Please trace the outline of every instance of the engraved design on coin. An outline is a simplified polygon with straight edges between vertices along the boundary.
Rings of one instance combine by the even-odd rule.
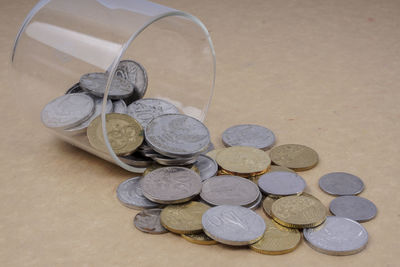
[[[205,150],[210,142],[210,135],[206,126],[198,120],[186,115],[180,114],[166,114],[155,118],[149,123],[145,129],[145,136],[147,144],[160,154],[171,157],[190,157],[198,154]]]
[[[43,109],[41,113],[41,119],[43,123],[47,127],[52,128],[63,129],[73,127],[80,124],[91,116],[94,111],[94,103],[93,99],[89,96],[85,94],[80,93],[71,94],[63,95],[55,99],[46,105]]]
[[[194,164],[198,169],[200,172],[200,177],[201,177],[203,181],[208,179],[216,175],[218,170],[218,165],[215,160],[208,156],[201,154],[197,159],[197,160]]]
[[[302,145],[294,144],[288,144],[275,147],[271,150],[270,155],[272,162],[278,165],[284,166],[288,168],[292,169],[296,171],[302,171],[310,169],[317,165],[318,161],[318,154],[312,149],[308,147]]]
[[[254,243],[261,239],[266,228],[264,220],[260,216],[250,209],[238,206],[223,205],[211,208],[204,213],[202,219],[203,229],[206,234],[213,239],[225,244],[232,245],[246,245]]]
[[[136,62],[132,60],[122,60],[118,65],[116,71],[116,76],[120,77],[130,82],[134,87],[134,92],[132,96],[132,100],[142,99],[145,94],[147,89],[148,81],[147,74],[143,66]]]
[[[272,131],[264,127],[258,125],[248,124],[239,125],[233,126],[224,131],[222,135],[222,141],[226,147],[235,146],[245,146],[254,147],[259,149],[268,150],[274,145],[275,141],[275,136]]]
[[[281,172],[269,172],[261,176],[258,181],[258,184],[262,192],[266,194],[270,194],[280,196],[285,196],[289,195],[300,194],[306,188],[306,183],[302,177],[294,173],[288,172]]]
[[[243,206],[248,205],[254,202],[259,198],[260,192],[258,186],[252,182],[247,179],[235,176],[223,175],[210,178],[203,182],[202,190],[200,196],[204,201],[212,205],[238,205]]]
[[[89,73],[83,75],[80,79],[80,85],[83,90],[95,96],[103,98],[107,83],[108,77],[108,73]],[[128,96],[132,94],[134,89],[132,84],[128,81],[118,76],[114,76],[113,80],[111,83],[108,98],[113,99],[120,99]]]
[[[357,222],[347,218],[332,216],[328,216],[324,224],[316,228],[308,228],[303,230],[304,238],[311,247],[319,252],[331,255],[349,255],[357,253],[364,249],[368,241],[368,234],[365,228]]]
[[[161,225],[160,218],[160,214],[162,210],[163,209],[147,209],[149,210],[144,210],[140,212],[134,217],[134,221],[133,222],[136,228],[141,231],[146,233],[155,234],[161,234],[169,232]]]
[[[330,211],[336,216],[349,218],[356,221],[361,222],[365,222],[370,220],[374,218],[377,213],[377,209],[374,203],[367,199],[361,197],[355,196],[341,196],[332,200],[329,207]]]
[[[126,207],[136,209],[155,208],[160,205],[151,201],[144,197],[141,187],[140,182],[142,177],[135,177],[124,181],[118,186],[117,191],[117,197],[122,204]]]
[[[362,192],[364,188],[364,184],[360,178],[354,175],[348,173],[342,172],[332,172],[334,173],[329,173],[321,177],[319,181],[319,185],[322,190],[329,194],[342,196],[343,195],[354,195],[358,194]]]
[[[134,118],[141,124],[144,129],[150,121],[154,118],[164,114],[178,114],[179,112],[178,108],[172,104],[164,100],[152,98],[144,98],[146,99],[141,99],[134,102],[127,107],[127,113]]]

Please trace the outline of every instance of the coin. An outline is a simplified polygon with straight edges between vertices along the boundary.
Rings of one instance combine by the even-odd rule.
[[[322,253],[332,255],[349,255],[358,253],[366,247],[368,240],[368,234],[365,228],[357,222],[347,218],[332,216],[328,216],[324,224],[316,228],[308,228],[303,230],[303,234],[306,241],[312,248]]]
[[[182,167],[163,167],[155,170],[145,175],[142,181],[142,187],[144,196],[152,201],[163,204],[173,204],[186,202],[195,196],[199,194],[202,187],[201,179],[199,175],[192,170]]]
[[[255,251],[264,254],[276,255],[288,253],[292,251],[297,248],[300,243],[301,239],[301,233],[296,229],[289,229],[280,225],[269,219],[265,219],[266,230],[262,239],[255,243],[250,245],[250,248]]]
[[[157,203],[152,202],[144,197],[140,183],[142,177],[134,177],[124,181],[118,186],[117,191],[117,197],[121,203],[125,206],[129,208],[138,209],[142,209],[155,208],[161,206]]]
[[[151,172],[151,171],[161,168],[166,167],[163,165],[161,165],[155,162],[154,162],[148,167],[147,167],[143,174],[144,176]],[[184,167],[188,168],[192,170],[198,174],[200,174],[200,173],[196,166],[192,165],[193,166],[188,165],[190,166],[181,166]]]
[[[186,240],[192,243],[203,245],[211,245],[218,244],[218,242],[214,240],[209,237],[203,232],[199,233],[191,234],[181,234],[182,237]]]
[[[292,170],[283,166],[273,165],[271,165],[269,171],[270,172],[280,171],[284,171],[294,173],[296,172]]]
[[[140,154],[141,153],[136,152],[134,153],[126,156],[122,156],[121,155],[120,160],[129,165],[140,168],[145,168],[150,166],[153,164],[153,160],[150,158],[145,157]]]
[[[210,151],[206,153],[206,155],[215,160],[216,160],[216,157],[218,153],[225,149],[226,148],[221,148],[219,149],[215,149]]]
[[[179,234],[202,233],[202,217],[203,213],[207,211],[210,207],[203,203],[192,201],[191,202],[182,204],[174,205],[169,205],[163,209],[160,216],[161,220],[161,224],[167,229],[172,232]]]
[[[275,147],[270,151],[270,155],[271,159],[274,164],[287,167],[296,171],[302,171],[310,169],[317,165],[318,161],[318,154],[312,149],[306,146],[295,144],[288,144]]]
[[[224,131],[222,135],[222,141],[226,147],[237,146],[246,146],[266,150],[270,149],[275,143],[275,136],[272,131],[264,127],[258,125],[250,124],[244,124],[233,126]]]
[[[130,98],[129,96],[129,104],[135,100],[143,98],[145,94],[147,89],[148,81],[147,74],[143,66],[136,62],[132,60],[122,60],[118,65],[116,71],[116,75],[130,82],[134,87],[134,92]]]
[[[153,234],[161,234],[169,232],[161,225],[160,218],[160,214],[162,210],[163,209],[149,209],[139,212],[134,218],[134,224],[137,229],[143,232]]]
[[[272,214],[271,211],[273,203],[278,199],[274,198],[273,198],[269,196],[266,196],[266,197],[263,202],[262,206],[263,206],[264,213],[269,217],[272,218]]]
[[[218,166],[215,160],[208,156],[200,154],[197,160],[194,164],[198,169],[200,172],[200,177],[201,177],[203,181],[216,175],[218,170]]]
[[[103,98],[106,88],[107,83],[109,76],[107,73],[88,73],[81,76],[80,81],[80,87],[85,91],[95,96]],[[126,80],[115,75],[111,83],[109,91],[108,98],[113,99],[120,99],[128,96],[132,94],[134,89],[132,84]]]
[[[74,127],[66,129],[66,131],[76,133],[86,132],[87,128],[94,119],[101,114],[102,110],[103,99],[101,98],[97,98],[97,96],[94,100],[95,106],[93,114],[86,120],[80,124]],[[110,113],[113,112],[113,106],[112,101],[108,99],[107,101],[106,108],[106,113]]]
[[[106,126],[108,138],[112,148],[115,153],[120,156],[129,155],[139,147],[143,141],[143,131],[139,123],[134,119],[128,115],[124,114],[110,113],[112,114],[106,114]],[[87,133],[90,144],[95,148],[99,150],[107,152],[108,151],[105,145],[102,129],[101,116],[99,116],[92,121],[87,129]]]
[[[172,104],[164,100],[152,98],[145,98],[136,101],[130,104],[127,108],[128,115],[132,116],[134,118],[141,124],[144,129],[150,121],[154,118],[164,114],[178,114],[179,112],[178,108]]]
[[[80,83],[77,83],[72,86],[72,87],[67,90],[65,94],[80,93],[84,92],[83,91],[79,84]]]
[[[258,181],[259,187],[264,194],[270,194],[278,196],[285,196],[299,194],[305,189],[306,183],[303,178],[295,173],[287,172],[267,172],[260,177]]]
[[[316,198],[310,195],[295,195],[280,198],[273,203],[271,211],[273,219],[280,224],[287,227],[294,228],[298,228],[315,227],[321,224],[325,221],[327,213],[325,206]]]
[[[219,166],[225,170],[234,173],[243,174],[247,174],[261,172],[267,170],[270,165],[271,161],[267,153],[259,149],[254,148],[250,147],[238,146],[227,148],[217,154],[216,160]]]
[[[222,205],[211,208],[204,213],[202,219],[203,229],[206,234],[213,239],[221,243],[236,246],[253,244],[262,238],[266,227],[263,219],[256,213],[250,209],[239,206]]]
[[[127,108],[126,103],[122,100],[117,100],[113,102],[114,110],[115,114],[116,113],[126,114],[127,112]]]
[[[210,142],[210,137],[208,129],[203,123],[196,119],[186,115],[180,114],[164,114],[153,119],[145,128],[145,133],[146,143],[157,152],[163,155],[171,157],[192,157],[200,153],[205,150]]]
[[[239,177],[235,176],[223,175],[221,176],[216,176],[208,179],[203,182],[203,186],[201,191],[200,196],[203,200],[211,205],[236,205],[245,206],[255,202],[259,198],[260,192],[258,186],[252,182],[244,178]]]
[[[73,127],[80,124],[87,119],[93,114],[94,110],[94,103],[93,99],[89,96],[85,94],[79,93],[69,94],[60,96],[50,102],[45,106],[41,112],[41,118],[42,122],[46,127],[59,129],[63,129]]]
[[[157,153],[157,154],[152,155],[146,154],[150,157],[156,162],[161,165],[170,166],[183,166],[193,164],[197,161],[197,158],[193,157],[189,158],[171,158],[161,155]]]
[[[210,142],[205,151],[202,152],[202,154],[206,154],[211,151],[215,149],[214,145],[210,140]]]
[[[377,213],[377,209],[374,203],[367,199],[361,197],[355,196],[341,196],[332,200],[330,204],[329,208],[332,214],[336,215],[336,216],[349,218],[356,221],[361,222],[365,222],[370,220],[374,218]]]
[[[342,196],[345,195],[354,195],[358,194],[364,190],[364,184],[360,178],[354,175],[348,173],[342,172],[332,172],[334,173],[329,173],[321,177],[319,181],[319,185],[322,190],[329,194]]]
[[[256,201],[248,205],[245,206],[243,206],[252,210],[256,210],[260,205],[262,201],[262,196],[263,198],[262,194],[259,194],[259,196]]]

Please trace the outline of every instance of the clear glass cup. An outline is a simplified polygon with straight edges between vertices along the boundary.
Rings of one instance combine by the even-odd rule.
[[[106,130],[105,109],[110,85],[120,60],[130,59],[140,63],[146,69],[148,78],[148,88],[144,98],[160,98],[175,104],[181,112],[203,121],[213,94],[215,79],[215,55],[213,45],[207,29],[199,19],[187,13],[144,0],[41,0],[30,12],[25,19],[16,37],[11,56],[11,73],[18,89],[33,90],[39,94],[36,100],[43,107],[53,99],[62,95],[78,81],[83,74],[94,72],[110,72],[103,101],[102,118],[103,133],[108,153],[94,149],[89,143],[86,134],[69,134],[65,131],[51,131],[67,142],[109,161],[117,164],[128,171],[141,173],[146,169],[131,166],[121,161],[111,148]],[[40,120],[39,112],[36,119]]]

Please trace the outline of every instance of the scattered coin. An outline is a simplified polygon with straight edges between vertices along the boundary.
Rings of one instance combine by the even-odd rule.
[[[295,173],[287,172],[268,172],[259,177],[258,184],[262,192],[268,195],[283,196],[293,195],[302,193],[306,187],[306,183],[303,178]]]
[[[197,160],[194,164],[198,169],[200,172],[200,177],[201,177],[203,181],[208,179],[216,175],[218,170],[218,165],[215,160],[210,157],[206,155],[202,155],[201,153],[197,159]]]
[[[256,201],[248,205],[245,206],[243,206],[252,210],[256,210],[260,205],[262,201],[262,197],[263,197],[261,193],[260,192],[259,196]]]
[[[210,137],[208,129],[203,123],[196,119],[186,115],[180,114],[164,114],[155,118],[149,123],[145,129],[145,133],[146,143],[157,152],[168,157],[193,157],[205,150],[210,142]]]
[[[139,123],[134,119],[128,115],[124,114],[110,113],[112,114],[106,114],[106,126],[108,138],[111,145],[115,153],[120,156],[129,155],[139,147],[143,141],[143,131]],[[90,144],[95,148],[99,150],[107,152],[108,151],[105,145],[102,129],[101,116],[99,116],[92,121],[87,129],[87,133]]]
[[[161,168],[166,167],[166,166],[158,164],[159,163],[154,162],[148,167],[147,167],[143,174],[143,176],[147,175],[147,174],[156,169],[157,169]],[[187,166],[183,166],[181,167],[185,167],[189,169],[190,169],[198,174],[200,174],[200,173],[196,166],[194,165],[190,166],[191,165]]]
[[[209,152],[214,150],[215,149],[214,145],[210,140],[210,142],[205,151],[202,152],[202,154],[206,154],[209,153]]]
[[[139,212],[134,218],[134,224],[137,229],[143,232],[153,234],[161,234],[169,232],[161,225],[160,218],[160,214],[162,210],[163,209],[149,209]]]
[[[283,166],[273,165],[271,165],[269,171],[267,172],[283,171],[294,173],[296,172],[291,169],[287,168]]]
[[[74,84],[71,88],[70,88],[67,90],[65,94],[81,93],[84,92],[80,86],[79,83]]]
[[[366,247],[368,240],[368,234],[365,228],[357,222],[347,218],[332,216],[328,216],[324,224],[316,228],[308,228],[303,230],[304,237],[308,244],[314,249],[322,253],[330,255],[349,255],[358,253]]]
[[[142,99],[145,94],[147,89],[148,81],[147,74],[143,66],[137,62],[132,60],[122,60],[117,67],[116,71],[116,75],[130,82],[134,87],[134,91],[132,95],[126,100],[129,104],[135,100]]]
[[[244,206],[249,205],[253,203],[259,198],[260,192],[257,185],[247,179],[235,176],[223,175],[221,176],[216,176],[208,179],[203,182],[203,186],[200,195],[201,198],[207,203],[214,206],[221,205],[237,205]]]
[[[306,146],[295,144],[288,144],[275,147],[270,151],[270,155],[271,159],[274,164],[287,167],[296,171],[304,171],[312,168],[317,165],[318,161],[318,154],[312,149]]]
[[[210,207],[203,203],[192,201],[191,202],[182,204],[174,205],[169,205],[162,210],[161,215],[161,223],[164,227],[170,231],[179,234],[202,233],[202,217],[203,213],[207,211]]]
[[[206,234],[213,239],[221,243],[236,246],[253,244],[262,238],[266,227],[263,219],[256,213],[250,209],[239,206],[222,205],[211,208],[204,213],[202,219],[203,229]]]
[[[377,209],[374,203],[367,199],[361,197],[355,196],[341,196],[332,200],[329,207],[331,213],[337,216],[342,217],[349,218],[356,221],[361,222],[365,222],[370,220],[374,218],[377,213]]]
[[[85,94],[80,93],[71,94],[63,95],[53,100],[46,105],[43,109],[41,113],[41,118],[42,122],[46,127],[60,129],[64,129],[72,127],[78,125],[89,118],[93,114],[94,110],[94,103],[93,99],[89,96]]]
[[[153,159],[156,162],[161,165],[168,166],[184,166],[194,164],[197,160],[197,158],[196,157],[184,158],[171,158],[161,155],[157,153],[156,154],[152,154],[144,153]]]
[[[127,114],[127,108],[126,103],[122,100],[117,100],[113,102],[114,109],[113,112],[116,113]]]
[[[226,148],[222,148],[218,149],[215,149],[210,151],[206,153],[206,155],[215,160],[216,160],[217,154],[225,149]]]
[[[299,230],[295,229],[290,229],[282,226],[276,223],[270,219],[266,219],[265,222],[266,226],[266,230],[262,239],[255,243],[250,245],[250,248],[255,251],[264,254],[276,255],[288,253],[292,251],[297,248],[300,243],[301,239],[301,234]]]
[[[342,172],[332,172],[334,173],[329,173],[321,177],[319,181],[319,185],[322,190],[329,194],[342,196],[345,195],[356,195],[362,192],[364,188],[364,184],[360,178],[354,175],[348,173]]]
[[[273,198],[269,196],[266,196],[266,197],[263,202],[263,209],[265,213],[268,217],[272,218],[272,213],[271,211],[273,203],[278,199]]]
[[[80,87],[85,91],[95,96],[103,98],[106,88],[107,83],[109,76],[107,73],[90,73],[83,75],[80,79]],[[119,99],[127,97],[133,93],[133,85],[126,80],[118,76],[114,76],[114,78],[111,83],[109,91],[108,98],[113,99]]]
[[[121,156],[120,159],[123,162],[129,165],[140,168],[145,168],[150,166],[153,164],[153,160],[150,158],[145,157],[140,154],[141,153],[136,152],[127,156]]]
[[[160,206],[160,205],[149,200],[143,195],[142,189],[140,183],[142,177],[135,177],[124,181],[118,186],[117,191],[117,197],[121,203],[125,206],[129,208],[138,209],[143,209],[156,208]]]
[[[280,224],[287,227],[294,228],[304,228],[315,227],[323,223],[326,219],[327,213],[325,206],[316,198],[310,195],[298,195],[283,197],[277,200],[273,203],[271,211],[273,219]]]
[[[201,179],[199,175],[192,170],[182,167],[163,167],[155,170],[145,175],[142,181],[142,187],[144,196],[154,202],[165,204],[173,204],[186,202],[199,194],[202,187]]]
[[[203,232],[199,233],[191,234],[181,234],[182,237],[186,240],[192,243],[203,245],[211,245],[218,244],[218,242],[214,240],[209,237]]]
[[[239,125],[233,126],[224,131],[222,135],[222,141],[226,147],[237,146],[246,146],[266,150],[270,149],[275,143],[275,136],[272,131],[264,127],[258,125],[248,124]]]

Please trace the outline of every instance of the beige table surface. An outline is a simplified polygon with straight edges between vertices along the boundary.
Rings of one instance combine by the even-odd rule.
[[[318,197],[327,206],[333,198],[318,189],[318,180],[323,174],[334,171],[345,171],[359,175],[367,186],[361,196],[372,200],[378,208],[378,215],[373,221],[363,223],[369,233],[369,243],[365,250],[354,256],[337,257],[320,254],[303,242],[293,253],[279,256],[262,255],[247,249],[222,246],[203,246],[192,244],[173,234],[157,236],[144,234],[133,227],[132,218],[138,212],[121,206],[114,194],[118,184],[133,175],[115,166],[61,141],[44,129],[38,119],[39,110],[24,110],[24,102],[35,99],[24,99],[24,88],[14,88],[7,72],[10,50],[19,26],[36,1],[0,0],[0,56],[1,108],[0,249],[0,266],[336,266],[399,266],[400,241],[399,224],[400,101],[400,1],[351,1],[293,1],[287,0],[251,1],[171,0],[158,2],[191,13],[203,20],[211,33],[217,55],[217,79],[213,101],[206,120],[216,147],[222,147],[221,133],[230,126],[243,123],[256,123],[272,129],[277,137],[277,144],[298,143],[310,146],[319,153],[320,162],[314,169],[301,173],[308,185],[308,191]]]

